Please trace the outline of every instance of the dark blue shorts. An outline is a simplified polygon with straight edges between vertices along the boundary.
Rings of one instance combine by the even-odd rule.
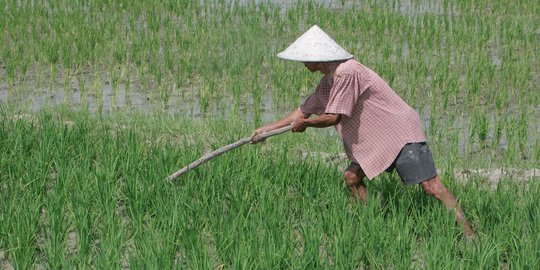
[[[394,161],[386,171],[387,172],[391,172],[395,169],[403,182],[408,185],[417,184],[435,177],[437,174],[432,155],[426,142],[422,142],[420,143],[409,143],[404,146]]]

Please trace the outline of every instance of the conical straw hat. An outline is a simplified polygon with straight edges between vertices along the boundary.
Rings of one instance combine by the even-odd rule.
[[[286,49],[282,52],[276,55],[280,58],[286,60],[305,62],[329,62],[350,59],[354,57],[335,42],[332,38],[316,25],[314,25]]]

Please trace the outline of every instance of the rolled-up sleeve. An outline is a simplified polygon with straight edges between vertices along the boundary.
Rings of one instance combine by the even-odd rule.
[[[350,74],[343,74],[334,77],[334,83],[331,89],[328,103],[325,110],[325,113],[334,114],[341,114],[350,117],[358,98],[362,93],[363,88],[361,86],[361,81],[360,83],[358,77]]]
[[[309,115],[313,114],[320,115],[324,113],[324,107],[320,101],[317,96],[317,92],[314,92],[309,96],[299,108],[301,112],[305,115]]]

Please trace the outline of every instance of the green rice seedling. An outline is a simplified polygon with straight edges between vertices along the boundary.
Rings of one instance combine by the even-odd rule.
[[[497,112],[494,116],[494,121],[493,125],[494,125],[493,129],[494,137],[492,141],[491,142],[491,148],[496,149],[498,149],[501,142],[502,136],[503,136],[504,126],[503,116],[498,113]]]
[[[413,188],[405,188],[397,183],[397,175],[388,175],[368,184],[375,200],[367,208],[357,205],[350,199],[340,179],[338,170],[315,159],[304,163],[290,157],[295,152],[284,147],[300,140],[292,134],[274,140],[275,148],[247,148],[228,154],[190,174],[176,186],[147,179],[160,179],[168,173],[161,168],[171,166],[171,160],[188,161],[199,154],[205,141],[221,145],[225,138],[209,137],[197,139],[187,152],[178,152],[176,147],[153,140],[157,145],[149,145],[143,140],[161,135],[150,130],[169,126],[187,134],[205,127],[206,133],[220,126],[212,123],[197,124],[188,122],[173,124],[175,120],[135,119],[126,121],[116,117],[115,122],[130,126],[125,129],[115,129],[107,118],[88,118],[83,115],[71,115],[77,125],[67,129],[54,119],[40,118],[38,125],[46,127],[48,131],[31,133],[21,130],[17,134],[26,136],[29,142],[45,135],[45,139],[35,145],[43,144],[42,159],[55,161],[56,184],[50,194],[40,198],[49,205],[71,205],[73,219],[67,217],[61,206],[54,217],[72,220],[77,232],[77,250],[71,263],[77,265],[115,266],[128,264],[132,267],[158,265],[166,267],[172,264],[194,267],[200,265],[212,267],[254,266],[253,261],[262,267],[290,266],[373,267],[408,267],[414,262],[428,266],[439,262],[450,267],[498,266],[501,254],[507,254],[509,261],[519,257],[525,259],[518,265],[535,265],[521,247],[512,252],[510,244],[519,238],[496,237],[474,251],[454,239],[461,233],[455,226],[451,215]],[[504,226],[515,233],[519,224],[532,223],[525,235],[534,235],[537,222],[526,213],[534,210],[534,192],[538,193],[538,186],[529,186],[530,196],[523,197],[517,205],[511,204],[522,191],[511,188],[494,194],[487,191],[481,201],[475,192],[480,186],[463,187],[458,183],[449,187],[458,190],[464,205],[473,217],[480,214],[478,229],[494,237],[500,233],[496,228],[503,221],[501,213],[518,212],[510,218],[513,222]],[[65,250],[65,227],[54,234],[50,223],[39,221],[39,227],[50,233],[45,252],[51,252],[49,266],[70,264],[53,256],[54,242],[60,243],[60,250]],[[3,133],[2,139],[21,140],[12,133]],[[261,162],[261,155],[271,156],[271,162]],[[46,163],[41,173],[49,174],[51,169]],[[392,254],[401,254],[394,260],[386,259]],[[498,205],[492,206],[495,196],[499,196]],[[318,134],[312,133],[312,140],[318,141]],[[117,151],[125,153],[122,157],[116,156]],[[16,258],[10,250],[8,258]],[[240,125],[231,128],[240,132]],[[462,255],[464,261],[454,260]],[[46,211],[45,218],[53,214]],[[524,248],[531,243],[522,242]],[[361,248],[351,249],[350,244]],[[2,166],[11,164],[3,161]]]
[[[63,73],[63,84],[62,82],[63,101],[61,101],[65,104],[69,104],[71,101],[71,80],[72,78],[69,70],[64,70]]]
[[[95,76],[91,86],[92,88],[92,95],[94,98],[93,102],[94,100],[95,107],[98,113],[102,113],[104,104],[103,95],[103,83],[101,80],[100,76]]]
[[[517,128],[515,131],[517,133],[517,137],[520,138],[519,143],[519,148],[520,152],[524,155],[527,155],[527,138],[529,137],[528,130],[528,123],[529,111],[528,113],[526,108],[520,114],[518,119]]]
[[[253,107],[254,121],[253,121],[255,126],[260,126],[261,124],[261,108],[263,97],[263,90],[262,88],[257,81],[253,81],[251,86],[252,92],[251,99],[252,97]]]
[[[489,116],[485,111],[481,110],[475,110],[472,115],[471,120],[471,138],[472,140],[475,136],[479,136],[478,137],[481,147],[485,147],[486,145],[486,141],[489,128]]]
[[[169,100],[171,96],[172,92],[172,87],[169,85],[165,83],[160,83],[162,84],[158,84],[159,97],[161,109],[164,110],[166,109],[169,103]]]
[[[122,67],[119,65],[114,65],[108,70],[107,74],[109,78],[113,94],[115,94],[112,96],[115,96],[117,92],[119,84],[121,80],[122,72]]]
[[[206,114],[210,105],[210,97],[211,99],[210,88],[210,87],[212,87],[205,83],[202,83],[199,90],[199,105],[200,111],[202,114]]]
[[[87,83],[86,78],[87,77],[83,76],[79,75],[77,78],[78,84],[78,89],[80,97],[80,107],[84,109],[87,109],[88,107],[88,95],[86,83]]]

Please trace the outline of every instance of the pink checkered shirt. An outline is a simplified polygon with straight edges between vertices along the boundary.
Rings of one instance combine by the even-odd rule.
[[[341,114],[341,119],[336,129],[343,142],[346,153],[350,160],[359,164],[368,178],[372,179],[388,168],[393,162],[404,145],[411,142],[424,142],[426,139],[419,116],[414,109],[409,106],[391,89],[387,83],[374,72],[357,61],[352,59],[339,65],[333,75],[324,75],[314,93],[310,95],[300,107],[301,111],[306,115],[316,114],[321,115],[326,113]]]

